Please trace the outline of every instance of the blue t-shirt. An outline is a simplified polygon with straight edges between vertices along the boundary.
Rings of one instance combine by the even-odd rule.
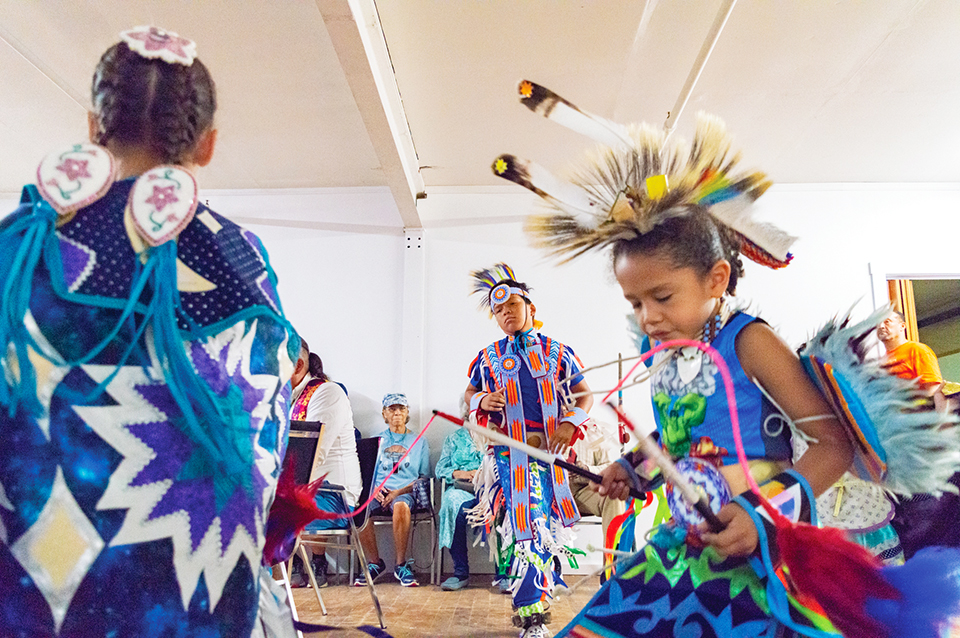
[[[404,434],[396,434],[388,428],[379,435],[380,439],[376,466],[374,474],[373,486],[377,486],[409,449],[409,455],[405,458],[396,471],[386,482],[385,488],[389,490],[398,489],[409,485],[418,478],[431,476],[429,461],[430,454],[427,439],[423,437],[411,450],[410,448],[418,434],[412,431],[408,431]]]
[[[530,424],[540,424],[541,429],[543,419],[540,404],[540,398],[536,383],[526,363],[520,367],[519,377],[524,417]],[[570,388],[583,380],[578,359],[572,348],[556,341],[559,346],[560,354],[558,363],[559,373],[556,378],[557,382],[558,400],[569,392]],[[497,385],[482,350],[477,357],[471,362],[469,371],[470,383],[473,387],[486,391],[496,391]],[[494,344],[497,352],[501,354],[508,352],[509,344],[513,341],[513,337],[505,337]],[[550,338],[539,335],[545,360],[549,359]],[[502,418],[500,413],[493,413],[490,419],[499,424]],[[569,378],[569,382],[560,384]]]

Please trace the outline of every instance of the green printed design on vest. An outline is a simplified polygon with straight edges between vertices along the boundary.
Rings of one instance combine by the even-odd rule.
[[[675,400],[662,391],[653,396],[653,402],[659,414],[662,431],[662,443],[669,453],[675,457],[685,456],[689,452],[692,441],[691,433],[693,428],[702,424],[706,415],[707,401],[704,397],[693,392]]]

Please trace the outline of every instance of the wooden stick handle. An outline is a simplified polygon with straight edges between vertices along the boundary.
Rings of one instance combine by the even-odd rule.
[[[599,484],[601,480],[600,476],[566,461],[555,455],[515,440],[499,432],[488,428],[484,428],[434,409],[434,414],[440,416],[469,430],[477,433],[501,445],[507,446],[524,452],[529,456],[550,464],[555,464],[574,474],[581,476]],[[630,487],[630,495],[638,499],[646,499],[646,493]]]

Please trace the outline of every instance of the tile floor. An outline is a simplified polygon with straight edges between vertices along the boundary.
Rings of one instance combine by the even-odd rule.
[[[479,638],[517,637],[520,631],[511,625],[511,599],[491,586],[492,575],[473,576],[468,587],[457,592],[447,592],[429,584],[429,574],[417,574],[422,586],[415,588],[402,588],[390,574],[385,574],[376,585],[389,635],[395,638],[430,637]],[[331,631],[305,635],[314,638],[360,638],[368,635],[354,628],[361,625],[378,626],[376,615],[368,589],[345,586],[346,577],[331,577],[331,584],[320,591],[329,614],[324,618],[312,588],[300,588],[293,591],[300,618],[304,622],[342,627],[343,631]],[[553,602],[551,610],[553,619],[549,626],[555,632],[567,624],[599,588],[599,577],[593,577],[571,594],[561,596]],[[571,587],[584,576],[567,576]]]

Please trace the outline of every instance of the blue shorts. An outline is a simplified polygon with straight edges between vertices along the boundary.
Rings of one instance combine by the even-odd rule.
[[[346,514],[348,510],[346,506],[341,492],[327,491],[317,491],[315,501],[319,510],[327,512]],[[312,532],[334,529],[346,529],[349,525],[347,518],[336,518],[334,519],[316,519],[306,526],[305,531]],[[334,486],[325,480],[322,487]]]
[[[394,499],[386,508],[382,506],[380,502],[376,500],[372,501],[369,507],[369,515],[388,514],[392,514],[394,504],[398,502],[404,502],[411,511],[414,509],[414,498],[412,492],[401,495]]]

